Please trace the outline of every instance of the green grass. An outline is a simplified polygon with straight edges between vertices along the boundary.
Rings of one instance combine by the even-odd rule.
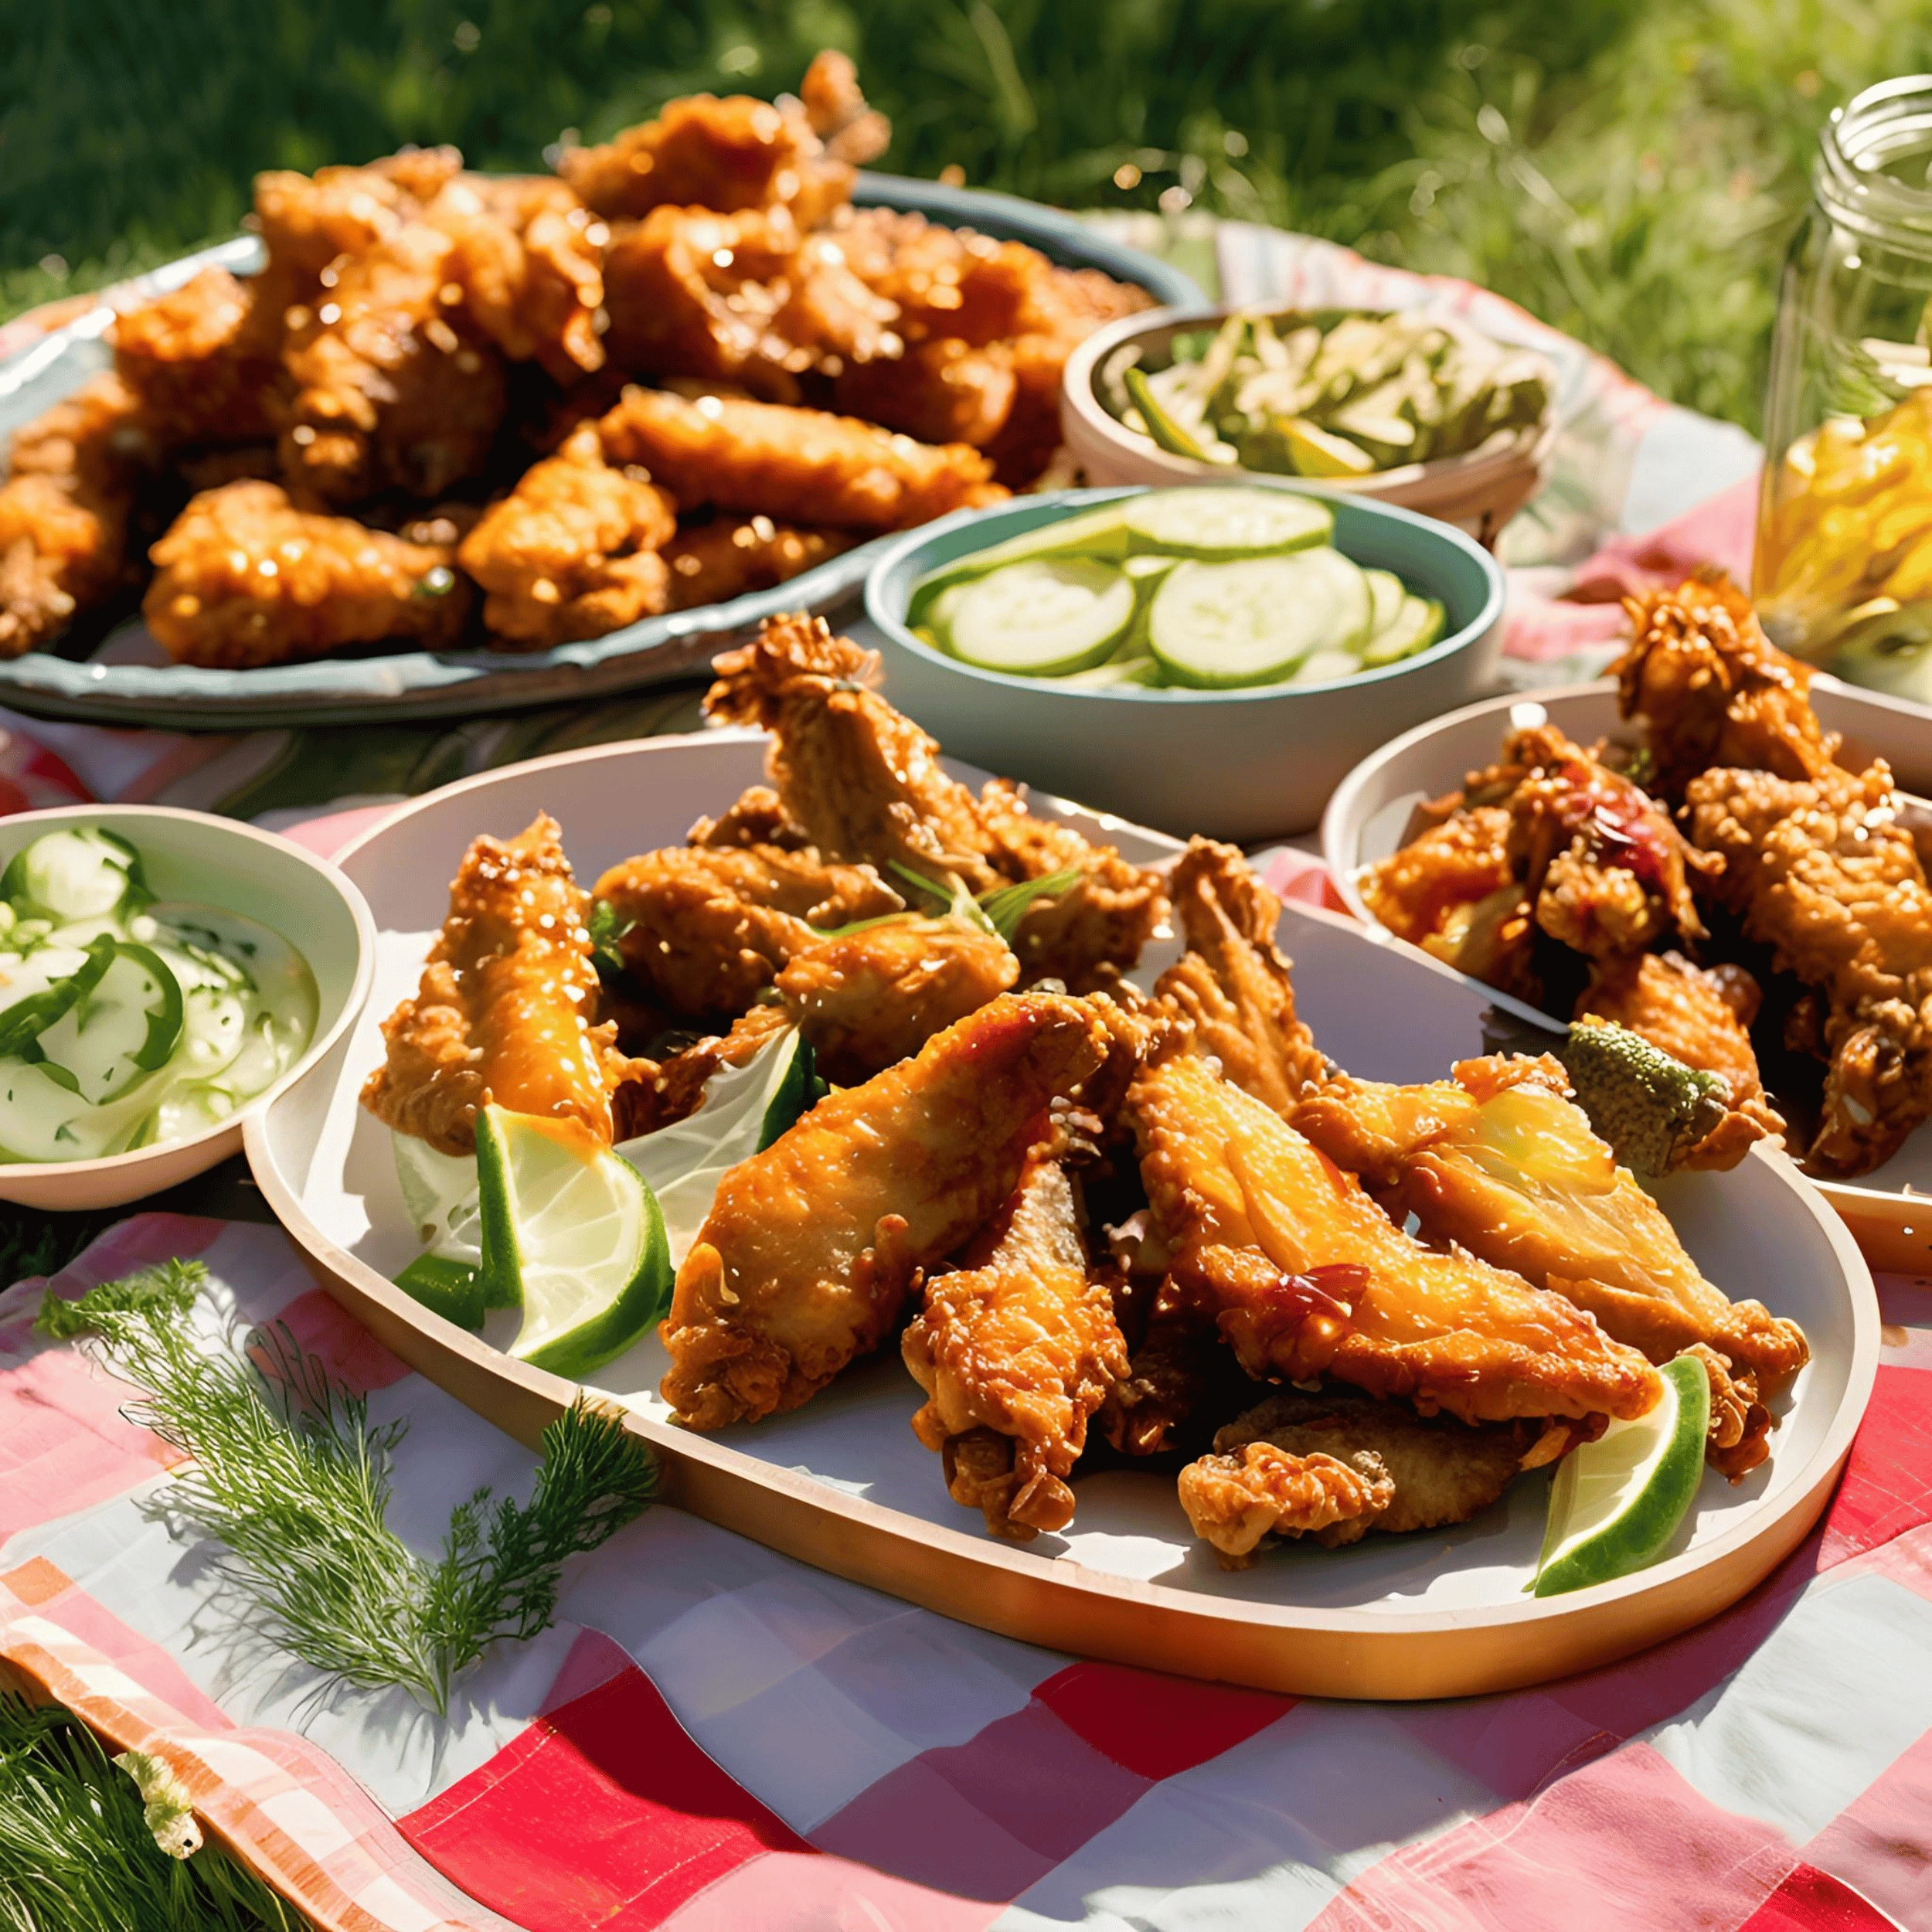
[[[529,168],[564,128],[596,139],[689,89],[773,90],[794,83],[819,44],[848,47],[896,130],[887,165],[923,175],[957,165],[968,180],[1080,206],[1151,206],[1168,197],[1337,237],[1384,260],[1475,277],[1597,345],[1674,398],[1755,425],[1780,253],[1800,211],[1816,128],[1832,106],[1872,79],[1932,65],[1931,0],[203,0],[167,8],[143,0],[52,1],[0,17],[0,311],[85,287],[233,229],[256,168],[367,157],[405,140],[456,141],[480,164]]]

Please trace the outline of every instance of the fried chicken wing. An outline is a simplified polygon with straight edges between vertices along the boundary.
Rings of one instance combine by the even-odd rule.
[[[856,1355],[870,1351],[889,1330],[917,1274],[957,1248],[1013,1192],[1027,1151],[1039,1138],[1050,1102],[1073,1097],[1106,1056],[1104,1031],[1083,1003],[1060,996],[1007,995],[932,1039],[915,1059],[822,1100],[782,1137],[726,1174],[703,1229],[679,1271],[671,1312],[659,1329],[672,1359],[662,1393],[682,1423],[707,1430],[799,1406]]]
[[[1009,1200],[962,1256],[961,1270],[929,1278],[923,1308],[906,1331],[901,1343],[906,1366],[929,1399],[911,1423],[922,1444],[946,1457],[948,1489],[956,1502],[983,1509],[989,1532],[1018,1540],[1063,1528],[1073,1515],[1074,1497],[1066,1480],[1084,1445],[1089,1420],[1128,1363],[1107,1281],[1090,1273],[1074,1183],[1050,1145],[1034,1148]],[[981,1437],[963,1454],[954,1446],[968,1435]]]
[[[1200,1049],[1218,1060],[1226,1077],[1286,1118],[1305,1088],[1325,1077],[1328,1063],[1295,1011],[1290,964],[1275,947],[1281,906],[1235,848],[1196,837],[1176,862],[1169,879],[1173,902],[1180,916],[1189,951],[1159,980],[1155,991],[1192,1029]]]
[[[1378,1456],[1357,1451],[1343,1459],[1321,1451],[1293,1454],[1263,1438],[1247,1441],[1236,1453],[1214,1453],[1188,1464],[1178,1478],[1178,1495],[1195,1534],[1216,1549],[1223,1570],[1249,1567],[1257,1546],[1269,1535],[1295,1537],[1310,1533],[1329,1543],[1355,1541],[1390,1508],[1396,1485]]]
[[[1662,1209],[1593,1131],[1556,1060],[1517,1056],[1459,1063],[1451,1080],[1401,1087],[1339,1078],[1295,1110],[1294,1124],[1325,1156],[1385,1191],[1393,1212],[1416,1215],[1425,1236],[1512,1272],[1586,1310],[1610,1336],[1661,1365],[1693,1344],[1706,1345],[1755,1376],[1764,1400],[1775,1399],[1809,1358],[1802,1330],[1751,1300],[1734,1302],[1700,1273]]]
[[[474,1151],[477,1110],[493,1103],[515,1111],[575,1121],[607,1145],[612,1138],[611,1093],[632,1070],[614,1048],[614,1028],[590,1025],[598,986],[585,919],[586,897],[576,884],[554,821],[542,815],[522,833],[509,842],[483,836],[473,842],[451,886],[450,914],[425,965],[419,990],[383,1023],[387,1057],[363,1087],[362,1103],[387,1124],[454,1155]]]
[[[175,662],[238,668],[320,656],[345,646],[390,639],[412,641],[424,649],[449,648],[458,640],[470,606],[468,587],[451,568],[454,553],[447,546],[417,544],[347,519],[298,511],[283,490],[270,482],[239,481],[195,497],[149,553],[158,569],[142,604],[148,628]]]
[[[1641,716],[1647,726],[1659,795],[1677,801],[1693,777],[1714,766],[1766,770],[1787,781],[1815,778],[1831,767],[1838,740],[1823,729],[1808,699],[1811,668],[1777,649],[1765,634],[1748,598],[1722,575],[1692,577],[1677,589],[1626,600],[1634,634],[1628,648],[1611,668],[1624,716]]]
[[[1826,1006],[1821,1045],[1828,1063],[1821,1122],[1805,1159],[1812,1172],[1851,1176],[1882,1165],[1932,1112],[1932,895],[1910,829],[1900,821],[1889,770],[1881,763],[1860,776],[1827,765],[1813,781],[1792,781],[1760,770],[1718,769],[1702,773],[1687,786],[1686,808],[1692,842],[1724,859],[1720,895],[1741,917],[1747,935],[1773,947],[1777,964],[1817,992]]]
[[[747,518],[728,516],[680,529],[664,546],[663,554],[669,570],[669,608],[680,610],[723,602],[784,583],[849,548],[859,539],[850,532],[779,524],[762,515]]]
[[[1605,1335],[1591,1316],[1470,1254],[1435,1253],[1408,1235],[1308,1139],[1192,1053],[1172,1053],[1141,1071],[1127,1098],[1150,1202],[1176,1248],[1174,1275],[1214,1317],[1246,1368],[1257,1376],[1302,1381],[1323,1372],[1383,1396],[1410,1396],[1427,1413],[1441,1410],[1471,1423],[1529,1416],[1641,1415],[1658,1399],[1658,1378],[1641,1355]]]
[[[555,456],[541,460],[525,473],[509,495],[490,507],[461,543],[457,560],[487,593],[483,619],[492,634],[521,649],[543,649],[566,641],[595,638],[667,607],[671,570],[660,550],[675,531],[675,510],[662,492],[606,464],[595,429],[587,426],[574,433]]]
[[[280,318],[266,320],[257,314],[257,287],[212,266],[173,291],[117,316],[111,330],[117,372],[135,401],[145,425],[165,447],[207,441],[238,443],[272,440],[276,432],[275,390],[281,372],[277,355]]]
[[[692,401],[670,393],[631,388],[598,425],[611,461],[640,464],[686,509],[709,504],[726,511],[762,513],[777,519],[877,532],[910,527],[955,509],[998,501],[1006,493],[991,480],[992,467],[981,453],[964,444],[928,446],[862,421],[820,411],[708,395]]]
[[[623,933],[618,950],[629,972],[677,1012],[689,1016],[730,1016],[744,1012],[795,955],[825,941],[825,929],[903,910],[903,900],[869,867],[828,863],[815,853],[759,846],[671,848],[633,858],[607,871],[595,884],[594,897],[610,905]]]
[[[794,954],[776,975],[775,987],[819,1060],[826,1077],[839,1084],[855,1084],[917,1053],[929,1038],[1009,990],[1019,978],[1020,964],[997,936],[954,920],[908,917],[821,940]]]

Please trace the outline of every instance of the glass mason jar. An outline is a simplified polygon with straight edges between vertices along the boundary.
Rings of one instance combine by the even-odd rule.
[[[1767,629],[1784,647],[1859,682],[1932,702],[1932,75],[1883,82],[1835,112],[1821,138],[1811,214],[1794,242],[1784,269],[1766,409],[1766,460],[1753,573],[1754,595]]]

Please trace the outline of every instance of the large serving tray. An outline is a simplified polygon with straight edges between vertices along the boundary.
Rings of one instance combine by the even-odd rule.
[[[1321,824],[1323,856],[1346,904],[1372,930],[1383,934],[1361,897],[1357,880],[1361,869],[1399,848],[1413,805],[1457,789],[1467,773],[1493,762],[1514,715],[1524,706],[1539,706],[1548,719],[1577,743],[1638,743],[1641,730],[1620,717],[1614,684],[1604,681],[1487,700],[1453,712],[1394,739],[1356,767],[1333,794]],[[1913,1274],[1932,1270],[1932,1123],[1919,1128],[1890,1162],[1855,1182],[1822,1181],[1815,1184],[1849,1226],[1872,1266]],[[1862,690],[1822,673],[1814,679],[1811,693],[1819,719],[1845,740],[1840,757],[1858,766],[1883,757],[1903,790],[1932,796],[1932,713],[1907,701]],[[1464,982],[1494,1004],[1534,1023],[1560,1028],[1563,1022],[1468,978]],[[1419,959],[1429,957],[1398,940],[1387,939]]]
[[[921,1398],[890,1345],[793,1415],[706,1437],[675,1427],[655,1392],[664,1356],[653,1338],[597,1375],[664,1459],[666,1500],[821,1567],[995,1631],[1065,1650],[1292,1692],[1399,1699],[1480,1692],[1563,1675],[1655,1643],[1733,1602],[1794,1547],[1821,1510],[1874,1382],[1879,1319],[1869,1275],[1843,1229],[1781,1156],[1757,1151],[1733,1174],[1679,1177],[1661,1196],[1690,1249],[1713,1279],[1803,1322],[1815,1352],[1788,1403],[1771,1461],[1734,1490],[1709,1474],[1696,1509],[1667,1559],[1637,1577],[1554,1600],[1523,1594],[1541,1541],[1546,1477],[1525,1478],[1486,1515],[1454,1529],[1369,1540],[1343,1552],[1293,1547],[1229,1576],[1189,1537],[1170,1475],[1110,1470],[1078,1482],[1079,1515],[1068,1532],[1020,1548],[993,1541],[944,1495],[939,1464],[907,1427]],[[577,1391],[427,1312],[388,1279],[415,1247],[395,1182],[388,1133],[356,1104],[359,1085],[383,1053],[378,1022],[414,984],[463,849],[477,833],[514,834],[542,809],[560,820],[574,866],[587,879],[629,853],[680,841],[694,818],[722,809],[762,774],[763,740],[751,733],[714,733],[568,753],[463,781],[405,807],[343,854],[341,864],[369,897],[379,933],[375,991],[362,1020],[331,1058],[249,1125],[246,1147],[257,1182],[321,1281],[390,1348],[449,1391],[529,1443]],[[1457,1059],[1536,1036],[1453,973],[1341,919],[1291,906],[1281,924],[1301,1008],[1332,1056],[1371,1078],[1435,1077]],[[1148,863],[1172,855],[1175,842],[1045,800],[1035,801]]]
[[[886,537],[848,551],[770,590],[644,621],[594,640],[530,653],[396,651],[238,671],[169,664],[136,619],[118,628],[86,659],[40,651],[0,662],[0,703],[32,715],[116,723],[223,729],[468,716],[594,698],[701,672],[716,651],[780,611],[830,610],[855,592]],[[856,206],[890,207],[1032,245],[1063,266],[1094,268],[1144,288],[1161,304],[1199,301],[1200,290],[1187,274],[1143,252],[1107,240],[1070,215],[1017,198],[879,174],[860,173],[852,197]],[[103,302],[0,363],[0,442],[111,363],[105,337],[114,311]],[[166,265],[140,280],[131,292],[164,293],[212,264],[247,275],[260,267],[260,240],[246,235]]]

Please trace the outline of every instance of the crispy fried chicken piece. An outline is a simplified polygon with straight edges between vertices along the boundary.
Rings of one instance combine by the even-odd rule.
[[[726,212],[784,208],[803,229],[815,226],[850,198],[854,171],[851,163],[828,153],[804,107],[775,104],[743,96],[721,97],[702,94],[668,102],[658,120],[628,128],[606,145],[566,148],[557,162],[558,172],[584,202],[606,218],[638,218],[665,204]]]
[[[1359,883],[1364,902],[1372,915],[1396,937],[1436,951],[1430,942],[1444,934],[1454,913],[1504,889],[1520,898],[1509,849],[1512,822],[1507,807],[1492,803],[1460,808],[1451,805],[1451,814],[1387,856],[1363,869]]]
[[[1767,1459],[1770,1453],[1770,1434],[1777,1422],[1760,1397],[1756,1372],[1737,1368],[1725,1356],[1703,1344],[1695,1344],[1682,1352],[1699,1360],[1706,1370],[1710,1390],[1710,1416],[1705,1458],[1734,1485]]]
[[[1296,1537],[1309,1533],[1330,1544],[1356,1541],[1389,1510],[1396,1485],[1379,1456],[1362,1451],[1338,1458],[1323,1451],[1294,1454],[1265,1439],[1247,1440],[1236,1451],[1205,1455],[1182,1469],[1178,1481],[1178,1495],[1195,1535],[1216,1549],[1222,1569],[1233,1570],[1251,1566],[1257,1546],[1270,1535]]]
[[[1766,636],[1748,598],[1720,573],[1692,577],[1677,589],[1625,600],[1634,631],[1631,645],[1611,668],[1624,716],[1641,716],[1647,725],[1658,796],[1678,801],[1693,777],[1714,766],[1766,770],[1787,781],[1818,777],[1831,768],[1838,740],[1823,729],[1808,698],[1811,668],[1777,649]]]
[[[854,1085],[917,1053],[929,1038],[1009,990],[1020,975],[1019,961],[997,936],[955,920],[910,917],[821,940],[794,954],[777,975],[775,986],[831,1081]]]
[[[839,409],[931,444],[964,443],[983,450],[998,439],[1012,414],[1018,390],[1013,349],[1005,342],[977,345],[944,337],[909,348],[900,355],[880,354],[850,364],[838,377],[834,395]]]
[[[0,489],[0,658],[17,656],[50,641],[76,614],[104,600],[130,579],[127,530],[138,476],[159,454],[153,437],[131,393],[116,375],[97,377],[16,432],[9,455],[9,478]]]
[[[315,307],[291,312],[282,355],[294,393],[280,446],[284,479],[296,500],[332,505],[349,504],[388,488],[430,499],[480,471],[508,405],[503,355],[468,316],[456,243],[442,229],[415,218],[365,253],[350,256],[326,272],[335,278]]]
[[[242,668],[315,657],[355,644],[407,639],[428,650],[451,648],[458,640],[471,604],[468,587],[451,568],[454,553],[447,546],[418,545],[348,519],[298,511],[274,483],[243,481],[194,497],[149,553],[158,569],[142,603],[148,628],[176,662]]]
[[[726,811],[716,817],[702,817],[689,828],[686,842],[692,846],[718,848],[767,845],[791,852],[803,851],[810,843],[802,832],[791,820],[778,794],[768,786],[750,786]]]
[[[1866,1172],[1889,1158],[1932,1111],[1932,895],[1910,829],[1899,821],[1889,770],[1881,762],[1860,776],[1827,765],[1814,782],[1794,781],[1760,770],[1713,769],[1690,781],[1685,804],[1693,842],[1724,859],[1720,896],[1742,918],[1746,935],[1772,947],[1777,964],[1817,992],[1826,1005],[1821,1043],[1828,1064],[1821,1124],[1804,1162],[1811,1172],[1846,1176]]]
[[[659,1329],[672,1360],[662,1391],[682,1423],[706,1430],[797,1407],[889,1331],[917,1273],[957,1248],[1009,1196],[1053,1100],[1073,1097],[1106,1055],[1104,1031],[1087,1005],[1061,996],[1007,995],[933,1038],[915,1059],[822,1100],[775,1143],[727,1173],[701,1233],[679,1271],[671,1312]]]
[[[1009,1199],[962,1255],[961,1270],[929,1277],[923,1308],[901,1338],[905,1363],[928,1397],[911,1426],[924,1446],[945,1456],[947,1487],[955,1502],[982,1509],[990,1532],[1017,1540],[1064,1528],[1073,1515],[1074,1496],[1066,1481],[1084,1446],[1089,1420],[1128,1363],[1108,1281],[1090,1272],[1075,1185],[1050,1142],[1032,1149]]]
[[[606,464],[595,428],[587,426],[575,432],[559,452],[526,470],[509,495],[489,507],[461,543],[457,560],[487,593],[484,621],[492,634],[517,648],[534,650],[601,635],[667,607],[671,571],[660,550],[675,532],[675,509],[662,492]]]
[[[1155,992],[1192,1029],[1199,1049],[1218,1060],[1226,1077],[1286,1118],[1304,1090],[1325,1077],[1328,1063],[1295,1011],[1289,963],[1274,943],[1281,908],[1236,849],[1196,836],[1175,864],[1168,883],[1188,945],[1188,951],[1160,978]]]
[[[855,66],[842,51],[826,48],[815,57],[800,83],[799,95],[810,124],[835,159],[862,167],[883,154],[889,143],[891,124],[886,117],[869,107],[859,85]]]
[[[1784,1133],[1784,1121],[1766,1098],[1747,1027],[1760,998],[1756,984],[1741,968],[1725,965],[1708,971],[1673,953],[1629,955],[1593,962],[1591,983],[1580,997],[1576,1017],[1606,1020],[1634,1032],[1686,1065],[1716,1073],[1725,1082],[1728,1112],[1682,1164],[1689,1167],[1719,1170],[1735,1165],[1757,1140]]]
[[[896,354],[903,345],[893,330],[896,311],[851,272],[836,242],[799,234],[788,214],[750,209],[726,215],[702,208],[663,206],[639,223],[617,225],[603,260],[610,325],[605,344],[614,366],[636,373],[701,378],[737,386],[775,403],[796,403],[802,374]]]
[[[272,439],[276,432],[275,391],[281,372],[276,352],[280,322],[267,326],[255,314],[257,286],[210,266],[179,287],[117,316],[111,332],[117,373],[134,398],[147,427],[165,447],[204,441],[248,442]]]
[[[1403,1232],[1361,1188],[1307,1138],[1192,1053],[1160,1058],[1138,1076],[1126,1102],[1152,1208],[1175,1246],[1174,1276],[1215,1318],[1245,1367],[1257,1377],[1301,1381],[1325,1372],[1383,1396],[1409,1396],[1424,1413],[1443,1410],[1472,1423],[1529,1416],[1641,1416],[1658,1400],[1658,1377],[1641,1355],[1605,1335],[1590,1315],[1468,1253],[1434,1252]]]
[[[606,294],[600,256],[610,231],[562,182],[548,177],[501,177],[462,174],[451,179],[423,209],[423,221],[444,232],[454,245],[449,266],[469,317],[510,361],[536,361],[557,382],[566,384],[602,366],[606,355],[595,320]]]
[[[1775,1399],[1809,1358],[1802,1330],[1753,1301],[1733,1301],[1699,1271],[1662,1210],[1594,1134],[1553,1057],[1498,1056],[1458,1063],[1452,1080],[1403,1087],[1340,1078],[1296,1109],[1294,1124],[1329,1159],[1383,1190],[1393,1213],[1416,1215],[1425,1238],[1458,1248],[1565,1298],[1592,1316],[1610,1336],[1661,1365],[1693,1344],[1705,1343],[1754,1375],[1766,1400]]]
[[[737,597],[777,586],[852,547],[857,538],[850,532],[777,524],[762,515],[747,518],[729,516],[680,529],[665,546],[663,554],[669,570],[669,608],[680,610],[730,600]]]
[[[690,1016],[729,1016],[743,1012],[794,955],[823,941],[825,929],[903,910],[903,900],[867,866],[827,863],[815,852],[730,846],[670,848],[627,859],[597,879],[594,896],[609,904],[624,932],[618,949],[629,971],[677,1012]]]
[[[585,920],[586,896],[576,885],[554,821],[542,814],[524,832],[509,842],[481,836],[472,843],[451,886],[450,913],[425,964],[419,990],[384,1022],[386,1060],[365,1083],[362,1103],[395,1131],[416,1135],[448,1155],[473,1151],[478,1109],[492,1103],[515,1111],[576,1121],[606,1145],[612,1139],[611,1093],[633,1070],[613,1046],[614,1028],[590,1025],[598,987]]]
[[[876,532],[910,527],[955,509],[992,502],[1005,496],[985,457],[964,444],[928,446],[854,419],[813,410],[708,395],[693,401],[665,392],[631,388],[599,424],[607,455],[613,462],[641,464],[687,509],[709,503],[723,510],[764,514],[783,521],[821,524]]]
[[[421,204],[394,172],[376,166],[332,166],[318,169],[313,176],[284,169],[257,174],[253,184],[253,217],[263,236],[267,261],[255,285],[255,309],[264,332],[272,341],[279,338],[291,307],[308,307],[325,291],[324,277],[340,259],[365,254],[393,235]],[[461,166],[460,157],[450,149],[431,153],[454,157],[451,174]]]

